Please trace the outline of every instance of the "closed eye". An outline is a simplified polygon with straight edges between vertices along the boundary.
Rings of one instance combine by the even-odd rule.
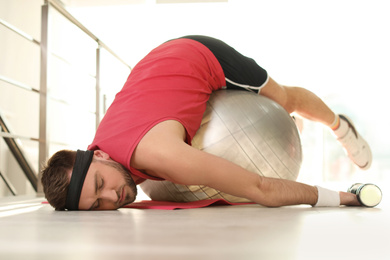
[[[101,190],[103,189],[104,185],[104,180],[101,176],[100,181],[100,185],[98,189]]]
[[[102,190],[104,187],[104,180],[100,175],[100,183],[98,187],[97,188],[98,191],[102,191]],[[92,208],[95,210],[99,208],[100,206],[100,199],[97,199],[94,205],[96,205]]]
[[[96,197],[98,195],[98,191],[101,191],[104,187],[104,179],[101,177],[99,173],[96,173],[95,176],[95,193]],[[97,199],[92,205],[89,209],[90,210],[95,210],[99,208],[100,204],[100,199]]]

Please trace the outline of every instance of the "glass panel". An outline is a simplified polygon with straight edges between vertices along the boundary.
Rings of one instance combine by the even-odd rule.
[[[40,89],[40,47],[37,45],[23,38],[17,34],[3,26],[0,25],[0,75],[27,85],[36,89]]]
[[[108,108],[114,100],[115,96],[122,88],[130,72],[130,69],[104,49],[102,47],[101,51],[100,62],[100,82],[101,94],[104,98],[104,100],[101,104],[101,108],[105,107]],[[101,116],[106,111],[101,110]]]
[[[50,47],[51,52],[59,56],[74,66],[79,70],[91,75],[95,75],[96,71],[96,53],[97,43],[76,26],[52,8],[50,11],[51,14],[49,23]]]
[[[42,0],[0,0],[0,18],[11,24],[34,38],[39,41],[40,37],[41,27],[40,29],[41,21],[41,5],[45,2]],[[20,13],[23,12],[23,15]]]
[[[74,106],[70,106],[50,99],[48,102],[48,140],[51,142],[67,144],[77,147],[84,150],[92,141],[95,131],[95,114],[81,110]]]
[[[0,111],[7,121],[9,125],[8,126],[12,134],[14,134],[36,138],[38,138],[39,134],[39,94],[34,92],[19,88],[1,81],[0,82]]]
[[[62,60],[52,57],[50,61],[50,66],[48,76],[49,77],[48,90],[49,97],[54,99],[61,100],[84,111],[94,112],[96,108],[96,79],[93,77],[77,70]]]

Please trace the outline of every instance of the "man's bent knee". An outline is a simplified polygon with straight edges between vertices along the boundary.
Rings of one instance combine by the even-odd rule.
[[[278,103],[280,105],[289,113],[291,113],[295,111],[295,98],[294,93],[295,95],[294,87],[290,87],[284,86],[279,84],[271,78],[270,78],[266,85],[261,89],[259,94],[263,96],[267,97]]]

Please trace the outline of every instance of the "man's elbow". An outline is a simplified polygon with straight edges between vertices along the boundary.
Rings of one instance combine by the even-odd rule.
[[[277,196],[278,191],[275,191],[271,184],[271,183],[268,178],[260,176],[258,176],[255,183],[254,188],[248,191],[248,198],[254,202],[263,206],[268,207],[280,207],[286,205],[283,201],[279,199],[279,196]]]

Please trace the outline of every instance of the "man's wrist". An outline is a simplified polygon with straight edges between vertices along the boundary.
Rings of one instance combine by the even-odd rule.
[[[341,203],[339,191],[338,192],[324,188],[319,186],[314,186],[317,188],[318,192],[318,196],[317,203],[313,206],[318,207],[336,207],[340,206],[340,201]]]

